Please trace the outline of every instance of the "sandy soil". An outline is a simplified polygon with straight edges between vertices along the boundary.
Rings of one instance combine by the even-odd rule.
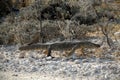
[[[66,79],[58,77],[55,77],[47,75],[48,76],[37,73],[23,73],[9,72],[0,72],[0,80],[66,80]],[[70,79],[70,78],[69,77],[69,79]]]
[[[82,77],[80,78],[71,76],[69,77],[62,76],[64,77],[59,76],[55,76],[57,77],[47,74],[48,75],[36,73],[24,73],[10,72],[0,72],[0,80],[90,80],[88,79],[96,80],[96,78],[92,77]]]
[[[58,76],[56,77],[52,76],[47,74],[48,75],[36,73],[23,73],[9,72],[0,72],[0,80],[88,80],[88,77],[84,78],[86,77],[82,78],[81,76],[81,78],[73,77],[69,76],[71,77],[64,77],[66,76],[62,77]],[[91,77],[91,79],[95,79],[93,78]]]
[[[59,58],[43,57],[41,53],[37,51],[24,51],[26,52],[17,51],[17,50],[16,46],[9,46],[7,47],[3,47],[0,52],[0,80],[120,80],[120,62],[119,60],[115,60],[111,58],[106,58],[106,59],[87,57],[89,58],[75,58],[77,59],[69,58],[71,59],[63,58]],[[21,53],[25,53],[30,55],[26,55],[26,57],[22,58],[19,57]]]

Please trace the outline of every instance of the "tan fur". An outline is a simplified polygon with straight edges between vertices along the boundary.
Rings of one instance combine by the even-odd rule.
[[[73,53],[77,50],[78,53],[75,55],[79,57],[82,56],[86,56],[86,54],[84,54],[84,48],[93,49],[93,48],[97,48],[101,47],[97,44],[91,43],[85,43],[81,45],[79,44],[76,46],[72,48],[74,49],[70,49],[72,50],[68,53],[67,51],[66,56],[70,56],[74,54]]]
[[[48,44],[44,43],[33,45],[23,46],[18,49],[21,50],[32,50],[36,49],[34,50],[38,49],[42,49],[47,50],[43,53],[47,55],[47,56],[51,56],[51,51],[53,50],[54,51],[58,51],[63,50],[61,51],[66,51],[66,52],[65,56],[69,56],[73,54],[75,51],[75,50],[80,49],[82,54],[80,55],[85,55],[83,51],[84,48],[98,48],[101,46],[99,44],[95,44],[90,42],[60,42],[56,43],[52,43]]]

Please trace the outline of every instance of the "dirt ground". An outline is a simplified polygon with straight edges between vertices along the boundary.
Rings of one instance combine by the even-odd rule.
[[[23,73],[9,72],[0,72],[0,80],[79,80],[81,79],[76,79],[73,77],[58,77],[60,76],[55,77],[50,75],[45,75],[44,73],[44,75],[37,73]],[[82,77],[82,80],[87,80],[85,78],[83,79]]]

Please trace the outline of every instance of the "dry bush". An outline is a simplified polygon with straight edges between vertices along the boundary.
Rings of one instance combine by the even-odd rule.
[[[14,42],[14,38],[13,40],[14,36],[14,26],[9,23],[5,22],[4,24],[0,25],[0,29],[1,27],[0,32],[0,37],[1,43],[6,44],[13,44]]]
[[[51,41],[52,42],[60,40],[66,40],[64,39],[70,40],[75,39],[82,40],[80,39],[88,40],[88,38],[90,38],[94,40],[96,37],[100,39],[102,37],[103,39],[103,35],[100,30],[100,26],[102,26],[103,30],[104,33],[107,38],[106,42],[99,48],[101,49],[85,49],[84,52],[87,53],[87,57],[109,58],[113,58],[110,56],[113,55],[115,59],[119,59],[120,51],[119,46],[120,44],[118,44],[119,42],[120,37],[119,34],[116,35],[117,32],[120,32],[120,25],[115,22],[110,21],[115,18],[119,23],[120,17],[120,12],[115,10],[119,9],[118,6],[120,5],[105,4],[100,1],[102,0],[37,0],[37,1],[29,6],[25,7],[26,8],[21,8],[19,14],[15,15],[17,14],[12,13],[7,16],[6,17],[4,22],[0,24],[0,44],[24,44],[33,42],[47,42]],[[45,19],[40,21],[39,17],[41,16],[41,13],[39,13],[47,7],[50,7],[50,4],[56,4],[57,2],[61,2],[65,7],[65,5],[69,5],[71,10],[71,15],[69,20],[61,19],[49,20]],[[107,46],[107,41],[110,45],[115,46],[112,49]],[[59,12],[67,13],[63,7],[64,6],[58,8],[62,8],[62,11]],[[81,52],[79,52],[78,53],[81,57]],[[101,42],[99,39],[98,42]],[[117,40],[118,42],[117,44],[116,42]],[[108,25],[105,24],[108,23]]]
[[[80,39],[85,37],[88,36],[88,37],[92,35],[88,34],[88,33],[92,33],[97,32],[97,28],[93,25],[87,26],[89,25],[83,24],[81,26],[79,20],[78,22],[74,21],[74,18],[72,21],[70,20],[67,21],[67,20],[60,21],[60,20],[53,21],[45,20],[42,21],[42,31],[41,30],[41,25],[39,19],[38,21],[38,16],[40,16],[40,11],[46,7],[50,5],[47,4],[57,3],[58,2],[62,2],[66,4],[70,5],[72,14],[74,16],[77,14],[81,14],[77,16],[84,16],[82,17],[87,18],[86,15],[90,20],[91,18],[95,19],[96,17],[96,13],[94,9],[94,5],[95,6],[101,5],[101,2],[97,0],[62,0],[37,0],[37,1],[29,6],[21,9],[20,10],[19,14],[15,15],[14,14],[8,15],[8,16],[5,21],[5,23],[2,23],[0,26],[0,39],[1,43],[6,43],[6,44],[10,42],[11,43],[12,41],[16,43],[20,43],[22,44],[27,43],[32,40],[33,40],[33,36],[38,32],[38,34],[42,32],[43,33],[43,36],[45,40],[45,42],[55,39],[56,41],[58,38],[67,39],[69,38],[74,39]],[[88,22],[86,21],[86,23],[90,23]],[[93,17],[90,17],[88,16],[92,16]],[[97,11],[99,9],[98,7]],[[80,20],[83,21],[83,20],[84,19]],[[53,31],[54,28],[54,33]],[[9,39],[10,37],[10,41]]]

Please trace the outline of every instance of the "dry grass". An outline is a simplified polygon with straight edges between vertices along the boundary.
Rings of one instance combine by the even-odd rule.
[[[103,21],[103,19],[97,20],[99,22],[92,24],[94,25],[79,24],[79,22],[78,21],[70,20],[43,20],[42,23],[42,29],[41,31],[40,21],[37,19],[40,14],[39,11],[45,8],[46,6],[47,8],[49,4],[60,2],[62,1],[67,4],[71,7],[72,14],[75,14],[74,15],[79,13],[80,15],[87,16],[89,15],[93,17],[92,18],[96,17],[97,15],[96,11],[99,12],[103,12],[110,11],[115,18],[119,20],[120,18],[120,12],[116,10],[120,9],[119,8],[119,1],[118,1],[111,3],[105,4],[107,3],[102,3],[97,0],[90,1],[88,0],[56,0],[37,0],[37,1],[29,6],[26,7],[21,9],[19,13],[19,14],[15,15],[17,14],[12,13],[7,16],[6,15],[5,21],[0,24],[0,44],[24,44],[28,43],[33,40],[36,36],[36,32],[39,36],[40,33],[42,33],[42,36],[40,36],[38,42],[41,42],[41,38],[44,38],[44,42],[61,40],[70,39],[68,40],[76,39],[80,39],[78,40],[85,39],[88,37],[90,38],[95,37],[93,38],[99,37],[99,38],[103,37],[103,35],[101,31],[99,23],[102,23],[102,25],[104,28],[109,27],[109,36],[113,41],[116,40],[119,44],[120,35],[115,33],[120,32],[120,25],[116,23],[112,23],[111,21],[108,25],[104,24],[107,23],[108,19]],[[98,52],[96,52],[96,49],[93,53],[98,57],[102,56],[102,58],[104,54],[103,48],[102,50],[98,50]],[[113,54],[117,57],[116,55],[119,55],[119,49],[118,52],[113,52]],[[80,54],[81,54],[81,52],[77,52]],[[109,48],[105,49],[108,50]],[[90,56],[92,55],[91,53]],[[95,8],[96,10],[94,10]]]

